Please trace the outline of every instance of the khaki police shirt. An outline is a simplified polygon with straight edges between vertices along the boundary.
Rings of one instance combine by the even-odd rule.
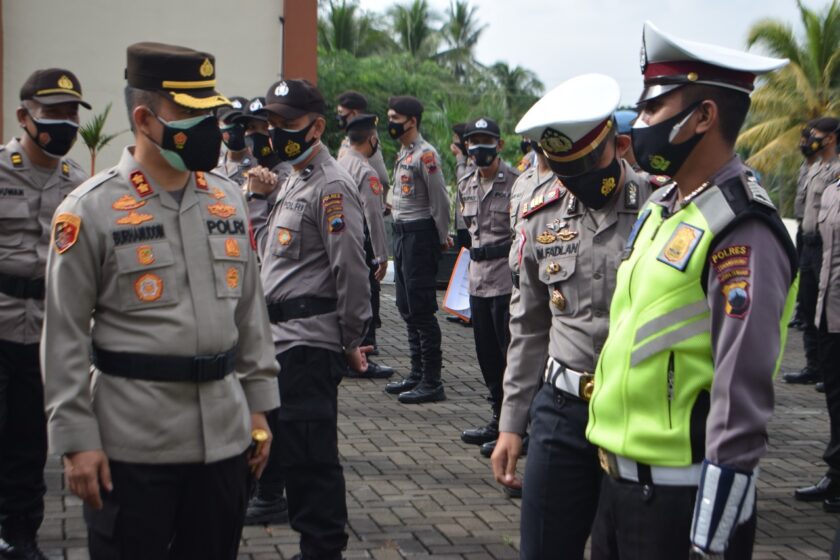
[[[804,216],[805,209],[806,189],[806,179],[811,165],[804,159],[799,168],[794,204],[794,217],[801,222]]]
[[[476,167],[473,160],[463,155],[458,155],[456,158],[455,172],[456,182],[456,186],[469,175],[470,175],[475,171]],[[456,200],[454,206],[454,217],[456,230],[466,230],[467,227],[462,215],[460,205]],[[456,189],[456,199],[457,199],[457,187]]]
[[[441,167],[441,160],[436,150],[418,134],[414,143],[402,147],[397,156],[394,171],[392,211],[396,222],[406,222],[430,218],[434,220],[441,244],[446,243],[449,233],[449,197]]]
[[[827,322],[826,327],[828,332],[835,333],[840,332],[840,176],[833,183],[826,187],[821,200],[821,207],[818,216],[818,225],[823,244],[822,265],[820,273],[818,299],[816,316],[817,324],[821,326],[824,311]]]
[[[77,186],[87,178],[87,174],[71,159],[63,157],[44,183],[44,174],[33,167],[19,141],[13,138],[6,146],[0,146],[0,273],[7,275],[31,280],[43,278],[50,244],[50,223],[55,210],[64,198]],[[0,292],[0,340],[22,344],[35,344],[40,341],[44,306],[43,301],[35,299],[20,299]]]
[[[821,160],[814,163],[808,171],[805,188],[806,192],[804,213],[802,221],[802,231],[806,234],[818,233],[817,220],[822,194],[826,186],[833,183],[840,172],[840,159],[833,155],[829,161]]]
[[[265,203],[259,212],[252,205],[252,217],[262,261],[261,275],[268,302],[280,302],[301,297],[329,298],[337,301],[337,311],[272,325],[272,333],[277,354],[300,345],[319,347],[338,352],[359,346],[366,332],[371,318],[369,272],[364,255],[363,213],[356,183],[323,146],[306,168],[293,172],[282,186],[272,210]]]
[[[389,174],[385,164],[381,146],[368,160],[370,164],[374,169],[382,184],[383,188],[383,195],[382,193],[383,202],[390,188]],[[349,140],[346,136],[342,141],[336,159],[341,160],[343,157],[346,151],[350,150],[350,145]]]
[[[510,225],[512,245],[509,257],[509,268],[513,274],[519,275],[519,245],[522,241],[518,234],[522,203],[527,202],[544,193],[544,190],[553,186],[561,187],[563,185],[550,170],[540,173],[537,167],[531,167],[518,176],[511,189],[510,200]],[[513,286],[513,295],[517,292],[519,288]]]
[[[348,172],[355,182],[360,196],[366,225],[368,230],[375,259],[379,262],[387,262],[388,255],[384,221],[383,187],[378,175],[365,156],[350,148],[338,160],[340,165]]]
[[[499,430],[523,434],[527,425],[529,407],[545,369],[546,347],[549,355],[569,368],[592,373],[607,336],[609,321],[609,311],[622,251],[640,209],[652,191],[649,180],[622,160],[625,177],[623,187],[606,207],[596,211],[588,209],[563,187],[553,186],[521,206],[519,228],[521,258],[519,303],[511,308],[511,341],[504,381],[504,397]]]
[[[458,197],[465,223],[470,233],[472,248],[478,248],[502,245],[510,242],[510,195],[513,184],[520,173],[500,159],[499,168],[485,192],[479,169],[462,179],[458,187]],[[494,297],[511,293],[512,281],[507,260],[502,258],[479,261],[471,261],[469,267],[469,294],[478,297]]]
[[[118,165],[92,178],[70,194],[56,212],[52,245],[47,264],[47,299],[41,355],[51,449],[56,454],[101,449],[113,460],[141,463],[210,463],[242,453],[250,443],[250,413],[278,407],[277,370],[255,252],[252,248],[243,193],[237,185],[213,173],[191,174],[180,204],[143,169],[127,147]],[[234,372],[221,380],[202,383],[144,381],[91,371],[90,345],[109,351],[167,356],[211,356],[238,347]]]

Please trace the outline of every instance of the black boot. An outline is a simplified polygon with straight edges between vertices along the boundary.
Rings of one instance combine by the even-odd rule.
[[[437,402],[446,400],[444,388],[440,380],[436,383],[430,382],[424,380],[411,390],[399,394],[398,401],[404,404],[417,404]]]
[[[288,522],[288,507],[287,502],[283,494],[283,486],[278,486],[274,484],[259,484],[256,493],[249,500],[245,517],[244,525],[257,525],[280,524]]]
[[[820,375],[818,370],[809,366],[805,366],[801,371],[785,373],[783,378],[786,383],[795,384],[811,384],[816,383],[821,380]]]
[[[1,530],[0,531],[0,559],[29,560],[48,560],[46,555],[39,548],[37,542],[37,526],[33,527],[31,523],[24,519],[13,519],[5,519]]]
[[[384,379],[389,378],[396,372],[393,368],[386,366],[379,365],[371,360],[368,360],[368,368],[363,372],[358,372],[348,367],[346,377],[350,378],[373,379]]]
[[[389,394],[398,395],[407,391],[411,391],[419,385],[422,377],[420,373],[416,371],[412,371],[407,378],[406,378],[386,384],[384,391]]]
[[[498,414],[494,413],[490,422],[485,426],[477,428],[468,429],[462,432],[461,439],[464,443],[476,445],[481,445],[498,439],[499,433]]]

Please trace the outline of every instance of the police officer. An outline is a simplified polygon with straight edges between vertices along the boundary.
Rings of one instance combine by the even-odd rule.
[[[458,204],[471,237],[469,276],[470,307],[476,353],[491,405],[491,418],[486,426],[464,430],[460,436],[464,443],[481,445],[497,440],[499,415],[502,403],[502,381],[510,335],[508,324],[510,319],[510,297],[512,281],[507,262],[511,247],[509,210],[512,185],[520,174],[498,157],[504,145],[498,124],[490,118],[482,117],[468,123],[463,134],[468,156],[476,164],[476,170],[461,180],[458,186]]]
[[[516,131],[539,140],[539,149],[562,183],[553,183],[548,190],[521,202],[516,245],[520,273],[518,303],[512,309],[511,331],[501,428],[502,432],[491,460],[497,481],[509,486],[520,486],[515,469],[530,408],[531,440],[524,480],[521,525],[521,558],[581,559],[595,513],[601,476],[595,447],[587,442],[584,434],[593,368],[608,332],[610,303],[620,256],[640,206],[652,190],[646,178],[635,173],[621,156],[631,139],[617,133],[614,113],[621,98],[617,82],[606,76],[591,73],[564,82],[537,102],[518,123]]]
[[[394,171],[393,207],[394,223],[396,298],[397,307],[407,326],[412,371],[406,379],[386,384],[386,393],[399,395],[398,400],[403,403],[420,403],[446,400],[445,393],[440,379],[442,366],[441,333],[435,313],[438,307],[435,293],[438,262],[442,251],[453,246],[449,232],[449,200],[438,153],[420,134],[423,106],[416,98],[409,96],[396,96],[389,99],[388,132],[392,138],[399,141],[402,147],[397,156]]]
[[[249,170],[256,165],[256,161],[251,154],[245,141],[245,127],[241,118],[247,106],[248,100],[242,97],[230,97],[231,105],[218,108],[216,114],[219,124],[225,149],[221,155],[217,166],[213,171],[230,179],[240,185],[244,185]]]
[[[336,121],[339,128],[346,131],[347,124],[355,117],[366,112],[368,107],[368,101],[361,93],[354,91],[346,91],[337,96]],[[381,150],[377,150],[369,159],[370,164],[374,169],[383,187],[383,201],[390,188],[390,183],[389,174],[385,165],[383,155]],[[337,159],[341,160],[345,152],[349,149],[351,144],[348,136],[345,136],[339,149]]]
[[[73,73],[64,69],[52,68],[33,72],[21,88],[17,120],[24,133],[0,148],[0,421],[0,558],[45,558],[36,545],[36,535],[43,519],[45,486],[43,473],[47,450],[46,423],[38,350],[43,316],[44,272],[49,245],[50,220],[60,201],[88,176],[71,158],[65,157],[77,138],[79,106],[90,107],[83,99],[79,81]]]
[[[773,411],[773,377],[778,368],[796,292],[796,251],[766,192],[732,149],[748,110],[755,77],[783,66],[787,62],[678,38],[660,31],[647,21],[643,34],[642,68],[645,82],[632,135],[634,153],[643,170],[671,175],[673,183],[656,191],[643,209],[622,252],[610,313],[610,331],[597,365],[586,436],[598,448],[604,475],[592,537],[592,560],[612,559],[751,558],[755,529],[755,469],[766,448],[768,420]]]
[[[339,384],[348,366],[361,373],[368,367],[363,351],[359,347],[371,320],[368,268],[364,258],[363,214],[356,183],[330,155],[320,140],[326,128],[326,105],[319,90],[306,80],[278,81],[269,88],[264,109],[271,125],[272,144],[280,157],[293,165],[293,172],[280,188],[273,208],[252,206],[252,219],[262,260],[261,274],[266,293],[274,343],[281,369],[278,379],[282,404],[273,417],[279,461],[269,461],[269,473],[278,468],[285,481],[291,527],[300,533],[301,558],[327,559],[340,558],[348,538],[345,528],[347,520],[345,484],[338,453],[337,414],[337,393]],[[264,197],[274,188],[251,177],[251,191]]]
[[[461,123],[456,123],[452,128],[453,135],[450,150],[456,160],[455,169],[456,187],[465,178],[475,172],[476,168],[474,160],[468,157],[463,135],[468,123],[463,122]],[[461,213],[461,205],[456,201],[454,211],[454,216],[456,232],[455,247],[460,249],[462,247],[470,248],[471,238],[468,228]],[[457,317],[446,317],[456,322],[461,320]]]
[[[816,161],[810,166],[803,182],[804,204],[801,226],[802,234],[802,246],[800,258],[800,274],[799,315],[803,325],[803,338],[806,360],[806,366],[799,372],[784,374],[784,380],[789,383],[815,383],[822,380],[819,370],[819,334],[816,324],[816,308],[823,248],[823,241],[818,228],[818,218],[822,194],[826,187],[834,183],[840,171],[840,161],[836,153],[838,120],[829,116],[813,121],[806,145],[816,155]],[[812,495],[797,493],[797,497],[804,498]]]
[[[41,349],[52,452],[63,455],[69,489],[83,500],[91,558],[236,558],[251,471],[258,477],[268,457],[270,434],[264,412],[278,406],[275,363],[255,252],[249,239],[247,209],[240,187],[223,177],[207,172],[216,165],[222,138],[212,109],[229,102],[215,91],[214,56],[191,49],[157,43],[140,43],[128,46],[125,94],[136,144],[125,149],[118,165],[82,184],[59,206],[54,218],[48,263],[44,342]],[[253,432],[264,441],[249,452]]]
[[[380,299],[380,282],[385,276],[388,266],[388,255],[384,222],[383,187],[377,174],[370,162],[373,155],[379,153],[379,140],[376,128],[379,119],[374,115],[358,114],[348,121],[345,129],[349,146],[339,157],[338,161],[352,177],[358,189],[364,213],[365,229],[365,248],[366,260],[370,269],[369,279],[371,294],[372,321],[362,345],[376,347],[376,328],[381,327],[379,315]],[[348,369],[349,375],[373,378],[387,378],[393,375],[394,369],[368,360],[367,370],[360,374]]]
[[[247,108],[237,120],[244,124],[246,145],[257,160],[257,165],[250,170],[248,175],[273,186],[273,191],[267,195],[268,204],[273,205],[279,188],[292,171],[291,164],[281,158],[272,146],[269,131],[268,119],[264,111],[265,97],[252,98],[248,103]]]

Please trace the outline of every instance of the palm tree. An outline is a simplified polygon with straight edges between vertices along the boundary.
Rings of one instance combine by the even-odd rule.
[[[394,6],[389,11],[393,21],[393,27],[399,46],[416,58],[425,58],[436,54],[439,34],[430,24],[438,19],[437,14],[430,10],[427,0],[413,0],[411,4]]]
[[[775,191],[783,211],[788,210],[795,187],[795,173],[800,161],[797,147],[802,126],[810,119],[828,115],[837,115],[840,111],[840,4],[834,0],[820,14],[810,10],[797,0],[805,34],[800,41],[789,24],[773,19],[760,20],[750,29],[747,40],[748,46],[760,46],[771,55],[790,59],[789,65],[765,79],[754,93],[746,128],[739,137],[737,146],[751,155],[746,163],[767,175],[771,192]]]
[[[88,149],[90,153],[90,174],[92,177],[95,173],[96,158],[98,153],[110,142],[125,131],[109,134],[104,134],[104,126],[111,108],[110,102],[101,113],[94,115],[92,119],[84,125],[79,128],[79,133]]]
[[[506,63],[499,61],[492,65],[489,69],[490,74],[505,96],[507,110],[510,115],[521,115],[538,99],[543,90],[543,85],[533,72],[520,66],[512,68]]]
[[[358,0],[329,0],[321,2],[322,12],[318,19],[318,43],[320,48],[326,52],[344,50],[356,56],[367,56],[392,51],[395,44],[385,32],[376,26],[374,17],[370,14],[359,9]]]
[[[456,0],[450,2],[447,22],[442,26],[441,33],[442,37],[449,48],[439,53],[438,57],[449,65],[457,79],[462,82],[467,80],[470,72],[474,70],[477,64],[474,58],[474,49],[483,31],[487,28],[487,24],[479,25],[476,14],[478,7],[469,5],[469,0]]]

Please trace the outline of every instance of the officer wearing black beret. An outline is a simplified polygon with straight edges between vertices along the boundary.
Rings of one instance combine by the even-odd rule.
[[[123,558],[192,558],[228,560],[236,559],[251,477],[259,477],[267,461],[271,436],[264,412],[279,407],[276,379],[277,369],[256,256],[249,234],[246,204],[239,185],[209,171],[217,164],[222,138],[213,110],[230,102],[215,90],[215,59],[208,53],[157,43],[139,43],[128,47],[125,98],[136,145],[125,148],[119,164],[87,181],[68,196],[55,212],[48,260],[44,339],[41,350],[51,451],[62,456],[69,490],[83,500],[92,560]]]

